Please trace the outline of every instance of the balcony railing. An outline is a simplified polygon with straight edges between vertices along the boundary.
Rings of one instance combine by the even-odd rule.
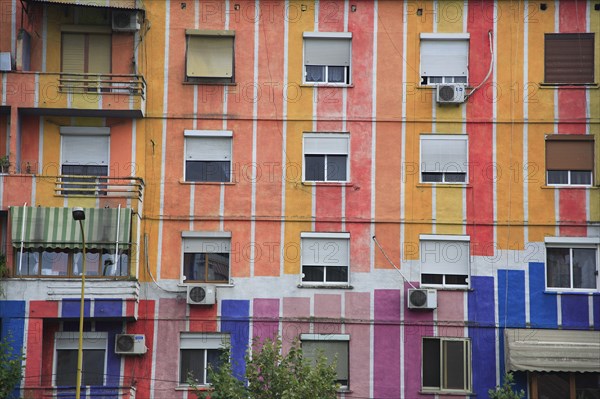
[[[136,399],[136,390],[134,387],[124,386],[102,387],[92,386],[94,387],[90,387],[90,392],[85,394],[85,397],[91,399],[105,399],[109,398],[114,399]],[[75,399],[75,387],[42,387],[36,388],[26,387],[24,390],[24,398],[47,399],[53,398],[68,399]],[[82,398],[84,392],[82,389]]]
[[[120,74],[103,74],[81,73],[61,73],[59,79],[59,89],[61,92],[84,93],[89,93],[138,95],[145,100],[146,81],[142,75]]]
[[[55,184],[55,195],[62,196],[72,196],[95,197],[99,196],[117,198],[126,198],[142,200],[144,185],[143,179],[139,177],[122,177],[96,176],[62,175],[57,177]]]

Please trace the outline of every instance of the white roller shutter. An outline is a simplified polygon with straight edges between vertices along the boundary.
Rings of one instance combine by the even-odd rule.
[[[469,242],[463,241],[446,241],[442,240],[436,241],[425,240],[421,242],[420,254],[421,260],[421,273],[426,274],[434,274],[469,275]]]
[[[425,34],[421,34],[420,50],[421,54],[421,76],[468,76],[469,41],[469,37],[462,34],[445,34],[441,35]]]
[[[61,143],[62,165],[108,165],[109,157],[109,136],[105,135],[69,135],[61,135]]]
[[[349,153],[349,135],[345,134],[304,134],[304,154],[328,154],[333,155],[337,154],[346,155]]]
[[[421,172],[467,172],[468,152],[468,143],[466,135],[421,135]]]

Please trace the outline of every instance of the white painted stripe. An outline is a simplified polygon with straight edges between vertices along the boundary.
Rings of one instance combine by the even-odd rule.
[[[530,325],[530,301],[529,274],[528,272],[529,268],[529,264],[525,265],[524,276],[524,280],[525,288],[524,286],[525,304],[525,321],[526,325]],[[526,250],[528,246],[528,244],[527,243],[526,246]]]
[[[529,240],[528,229],[529,214],[528,189],[528,180],[529,176],[528,169],[528,123],[523,123],[523,163],[522,167],[523,187],[523,201],[524,227],[524,241],[526,244]],[[527,100],[529,86],[528,81],[528,33],[529,28],[528,13],[529,7],[528,0],[524,0],[524,4],[523,39],[523,83],[523,117],[524,121],[528,121],[528,98]],[[528,308],[526,305],[526,320],[528,316]]]
[[[45,118],[44,116],[40,116],[39,122],[38,133],[39,140],[38,155],[38,171],[37,173],[41,175],[45,174],[43,169],[44,167],[43,157],[44,155],[43,149],[44,143],[44,128]],[[34,206],[34,203],[32,203],[32,206]]]
[[[498,271],[497,269],[492,271],[492,276],[494,277],[493,281],[494,287],[494,303],[499,305],[498,279],[499,279]],[[496,356],[495,363],[495,369],[496,385],[499,385],[500,377],[500,361],[499,356]],[[499,328],[495,328],[495,349],[496,353],[500,353],[499,350]],[[494,314],[495,322],[495,326],[499,326],[499,316],[498,307],[497,305]]]
[[[590,134],[591,118],[591,111],[590,90],[585,90],[586,100],[586,113],[585,134]],[[585,190],[586,204],[586,223],[590,223],[591,219],[591,190]],[[590,0],[587,0],[586,11],[586,32],[590,32],[591,24],[591,4]],[[596,175],[592,177],[597,178]],[[595,172],[598,173],[598,171]]]
[[[39,82],[39,74],[35,74],[34,77],[34,107],[37,108],[39,107],[40,87]]]
[[[47,11],[47,5],[45,4],[43,5],[42,24],[42,55],[41,66],[42,72],[46,73],[47,44],[47,18],[48,20]]]
[[[311,205],[311,231],[315,231],[316,229],[316,194],[317,186],[313,185],[310,187],[312,200]]]
[[[132,122],[132,140],[131,161],[130,176],[134,177],[135,175],[136,177],[137,169],[136,165],[137,161],[137,119],[133,119]]]
[[[287,100],[288,74],[288,54],[289,22],[290,20],[289,15],[290,9],[289,4],[289,0],[285,0],[285,8],[286,15],[284,24],[283,77],[282,104],[283,102],[282,113],[282,137],[281,160],[282,165],[281,186],[281,209],[282,219],[280,225],[280,276],[284,276],[285,246],[285,226],[286,204],[286,191],[287,155],[286,151],[287,133]],[[283,304],[279,306],[282,308]]]
[[[17,12],[16,4],[17,0],[12,0],[11,3],[11,50],[12,56],[16,56],[16,34],[17,36],[16,27],[16,10]],[[4,11],[3,14],[2,18],[5,18]]]
[[[7,73],[3,72],[2,74],[1,72],[2,78],[2,104],[3,106],[6,105],[7,97]]]
[[[251,203],[251,209],[250,264],[250,276],[253,277],[254,275],[256,240],[256,196],[257,160],[257,130],[258,108],[258,84],[253,84],[253,109],[252,132],[252,160]],[[259,51],[259,40],[260,18],[256,18],[254,25],[254,83],[259,81],[258,63]],[[260,15],[260,5],[259,0],[255,0],[255,9],[258,15]]]
[[[558,293],[557,296],[557,324],[559,328],[562,327],[562,301],[561,303],[562,298],[560,293]]]
[[[437,211],[436,207],[437,199],[437,194],[436,185],[432,185],[431,190],[432,212],[431,216],[432,222],[432,234],[436,234],[437,232]]]
[[[492,150],[493,178],[493,188],[492,192],[493,200],[493,220],[497,222],[498,210],[497,181],[497,173],[496,169],[497,161],[497,123],[498,101],[494,101],[492,109],[493,114],[492,117],[492,144],[493,152]],[[493,21],[493,46],[496,50],[498,41],[497,38],[498,29],[497,25],[498,17],[498,0],[494,0],[494,6],[493,10],[494,14]],[[497,96],[497,51],[494,51],[493,58],[493,71],[492,98],[496,100]],[[497,243],[497,227],[493,226],[493,243]]]
[[[556,33],[560,32],[560,2],[559,0],[555,0],[554,2],[555,4],[555,8],[554,21],[555,25],[554,28],[554,32]]]
[[[464,0],[463,3],[463,33],[468,33],[468,0]]]
[[[589,315],[588,313],[589,321],[589,325],[592,329],[594,326],[594,306],[593,295],[590,294],[588,297],[588,307]]]
[[[195,29],[199,29],[199,21],[200,9],[200,5],[199,0],[194,0],[194,27]]]
[[[406,111],[407,101],[406,94],[407,92],[405,83],[402,86],[402,96],[401,117],[402,121],[401,130],[401,159],[403,163],[401,167],[400,198],[400,220],[401,224],[400,233],[400,240],[399,245],[401,252],[401,259],[405,259],[404,247],[405,231],[405,212],[406,164]],[[405,61],[402,69],[402,82],[406,82],[407,73],[406,70],[407,64],[406,60],[407,54],[407,25],[408,21],[407,2],[403,2],[403,23],[402,32],[403,48],[402,59]],[[403,376],[404,376],[403,361],[401,367],[401,381],[404,381]],[[401,397],[404,397],[404,388],[402,383]]]
[[[223,86],[223,116],[224,114],[222,125],[223,130],[227,130],[227,123],[228,119],[224,116],[227,115],[228,109],[228,90],[229,90],[228,86]],[[225,20],[224,29],[227,30],[229,29],[230,19],[229,15],[230,13],[230,0],[225,0]],[[221,217],[220,223],[221,227],[223,224],[223,220]],[[224,190],[223,186],[221,190]],[[258,97],[254,97],[255,99]],[[261,18],[256,18],[259,19]]]
[[[376,163],[377,127],[376,121],[377,113],[377,73],[378,51],[378,3],[376,0],[373,5],[374,9],[373,32],[373,53],[372,76],[372,128],[371,167],[371,213],[370,238],[376,235],[374,222],[376,215]],[[375,244],[373,240],[369,240],[370,244],[370,271],[373,272],[375,267]],[[343,222],[342,230],[345,231],[345,218]],[[344,206],[345,208],[345,198],[342,198]],[[341,191],[346,192],[343,186]]]
[[[28,341],[30,313],[30,307],[31,301],[26,299],[25,304],[24,322],[23,341],[23,345],[22,350],[24,355],[27,355],[28,349]],[[26,377],[25,370],[26,363],[27,359],[23,357],[22,364],[22,369],[23,377]],[[27,378],[22,378],[20,384],[20,388],[22,389],[24,388],[25,380]]]
[[[560,236],[560,226],[559,228],[560,222],[560,189],[556,188],[554,190],[554,204],[555,210],[554,208],[555,218],[555,236]]]
[[[169,78],[168,74],[170,39],[170,3],[167,3],[165,7],[165,41],[164,64],[165,66],[163,80],[163,112],[165,116],[168,114],[168,88]],[[161,164],[161,180],[160,191],[159,214],[164,215],[164,202],[165,188],[164,184],[165,180],[167,141],[167,123],[168,119],[164,117],[162,123]],[[159,221],[158,232],[157,255],[156,275],[155,278],[160,281],[162,262],[162,249],[163,225],[164,221],[161,217]]]
[[[315,32],[319,32],[319,16],[320,0],[314,0],[314,9],[315,7],[314,16],[314,30]]]
[[[349,7],[349,0],[345,0],[344,5],[344,32],[348,32],[348,25]]]
[[[437,0],[433,0],[433,33],[437,33],[438,29],[437,30],[437,25],[439,21],[438,18],[438,2]]]
[[[156,377],[157,363],[158,331],[159,311],[159,300],[155,300],[154,318],[153,322],[154,326],[153,337],[152,360],[151,369],[150,392],[150,399],[155,399],[155,387]]]
[[[189,216],[190,214],[189,226],[189,230],[192,231],[194,230],[195,200],[195,190],[196,186],[194,184],[190,185],[190,194],[189,205],[190,211]]]
[[[219,215],[219,230],[222,231],[224,230],[224,217],[225,197],[225,185],[221,183],[220,188],[220,194]]]

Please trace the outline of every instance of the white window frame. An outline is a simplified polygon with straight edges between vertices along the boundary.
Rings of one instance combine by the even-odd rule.
[[[302,182],[319,184],[326,183],[347,183],[351,181],[350,172],[350,168],[351,164],[350,159],[350,133],[308,132],[303,134],[302,177]],[[346,146],[345,153],[329,153],[326,148],[320,152],[307,152],[306,143],[306,139],[313,139],[322,140],[324,146],[326,146],[325,142],[329,139],[346,139]],[[327,180],[327,155],[346,155],[346,180]],[[306,155],[325,155],[324,176],[324,180],[306,180]]]
[[[231,284],[231,239],[232,235],[231,232],[192,231],[185,231],[181,233],[182,240],[181,241],[181,253],[180,284],[207,284],[226,285]],[[210,241],[227,241],[228,245],[225,248],[229,254],[229,273],[227,282],[215,281],[187,280],[185,277],[185,248],[186,240],[192,241],[196,240],[201,243],[206,243],[203,245],[211,245]],[[207,253],[205,252],[193,252],[196,253]]]
[[[552,170],[546,170],[546,184],[551,187],[589,187],[593,186],[594,180],[593,171],[583,171],[589,173],[590,177],[590,183],[576,184],[578,183],[571,183],[571,172],[580,172],[582,171],[570,170],[554,170],[558,172],[567,172],[568,179],[567,183],[553,183],[549,182],[549,172],[554,171]]]
[[[211,384],[207,383],[208,373],[207,367],[208,358],[206,351],[211,349],[224,350],[229,346],[231,341],[230,334],[226,333],[189,332],[180,332],[179,342],[178,361],[177,376],[178,386],[187,387],[187,383],[181,383],[181,351],[186,349],[195,350],[205,350],[204,363],[204,378],[205,384],[199,386],[210,386]]]
[[[420,283],[422,287],[429,287],[448,290],[464,290],[470,288],[471,278],[471,262],[472,264],[471,253],[470,236],[464,235],[425,235],[420,235],[419,248],[419,253],[420,271],[419,276],[421,283]],[[446,274],[438,273],[427,273],[430,274],[442,275],[444,282],[440,284],[423,283],[422,279],[424,264],[423,244],[425,242],[431,242],[449,245],[452,243],[467,243],[467,249],[468,253],[466,254],[467,266],[467,285],[452,284],[448,284],[445,282],[446,278]]]
[[[342,385],[339,390],[344,391],[349,390],[350,382],[350,334],[320,334],[306,333],[300,335],[300,340],[301,344],[308,341],[327,342],[347,342],[348,347],[347,348],[348,355],[347,364],[347,368],[346,373],[348,377],[348,385]]]
[[[303,32],[303,64],[302,81],[304,85],[325,86],[335,86],[346,87],[352,85],[352,32]],[[336,82],[328,82],[328,68],[331,66],[338,66],[342,67],[342,65],[325,65],[325,82],[319,82],[307,81],[306,46],[306,40],[318,40],[320,39],[335,40],[350,42],[350,53],[347,67],[344,66],[344,83]]]
[[[437,134],[432,133],[428,134],[420,134],[420,164],[419,181],[423,184],[443,184],[464,185],[469,184],[469,150],[468,135],[464,134]],[[448,165],[442,166],[440,171],[424,171],[423,146],[423,142],[429,140],[451,140],[464,141],[466,146],[464,163],[461,164],[461,160]],[[432,182],[423,180],[423,173],[442,173],[442,182]],[[465,181],[461,182],[446,181],[446,174],[452,175],[458,173],[465,173]],[[456,165],[457,166],[464,169],[464,172],[458,172],[454,171]],[[446,170],[451,169],[450,172]]]
[[[321,232],[301,232],[300,257],[300,286],[341,286],[346,287],[350,285],[351,276],[350,261],[351,242],[350,237],[350,233],[345,232],[341,233]],[[305,261],[303,253],[303,249],[306,244],[306,241],[311,240],[329,240],[345,240],[347,243],[347,253],[345,254],[347,261],[347,274],[348,278],[346,282],[310,281],[303,281],[303,275],[304,277],[303,269]],[[332,265],[322,265],[325,269],[324,274],[326,280],[327,271],[326,270],[328,266],[336,267]],[[327,254],[322,255],[316,254],[319,258],[323,257],[324,259],[328,258]],[[314,266],[309,264],[306,266]]]
[[[420,41],[419,45],[420,53],[420,74],[421,80],[428,79],[424,86],[436,86],[440,84],[451,83],[460,83],[466,85],[469,83],[469,64],[470,42],[470,33],[420,33]],[[423,43],[446,42],[451,42],[456,43],[466,41],[467,45],[466,65],[459,67],[455,66],[456,69],[462,69],[463,71],[461,75],[453,74],[436,74],[435,71],[436,70],[435,66],[425,66],[426,62],[423,58]],[[443,82],[430,82],[429,77],[441,77]],[[456,82],[456,78],[460,78],[464,77],[467,82]],[[428,70],[434,70],[434,72],[428,72]],[[464,57],[463,53],[460,57]],[[448,60],[446,57],[446,63]]]
[[[233,163],[232,159],[233,155],[233,131],[229,130],[184,130],[184,140],[183,173],[184,181],[188,183],[199,184],[204,184],[209,183],[214,184],[231,183],[233,179]],[[228,138],[230,142],[229,151],[229,180],[222,182],[198,181],[187,181],[186,170],[188,143],[188,139],[196,139],[200,140],[203,139],[218,138]],[[214,160],[203,159],[201,157],[189,159],[191,161],[216,161]]]
[[[55,341],[52,377],[52,383],[55,388],[56,386],[57,368],[57,350],[78,350],[79,340],[79,332],[63,331],[55,332]],[[107,361],[109,346],[107,332],[83,332],[82,350],[104,350],[105,352],[104,358],[103,379],[102,386],[106,385]]]
[[[473,385],[473,378],[472,370],[473,366],[472,361],[472,344],[470,338],[466,337],[463,338],[459,337],[438,337],[424,336],[421,340],[421,387],[423,392],[434,393],[434,392],[439,393],[462,394],[471,393]],[[464,371],[464,376],[468,378],[468,385],[466,390],[458,389],[447,389],[443,387],[444,362],[443,343],[449,341],[456,341],[463,342],[464,347],[466,347],[468,353],[465,354],[465,359],[468,360],[468,365]],[[439,341],[439,346],[440,350],[439,354],[440,360],[440,385],[439,389],[423,386],[423,372],[425,360],[423,346],[425,339],[433,340],[434,339]]]
[[[600,237],[545,237],[544,262],[545,290],[553,292],[588,292],[592,293],[600,291]],[[573,283],[573,266],[572,249],[596,249],[596,288],[578,288],[572,287]],[[547,249],[549,248],[566,248],[570,249],[570,283],[571,287],[567,288],[555,287],[548,287],[548,268]]]

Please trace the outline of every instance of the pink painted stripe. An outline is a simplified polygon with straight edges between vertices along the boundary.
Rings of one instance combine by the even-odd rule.
[[[314,332],[321,334],[336,334],[341,333],[341,326],[338,319],[341,317],[341,295],[323,294],[315,294],[314,299],[314,316],[316,319],[314,325]],[[336,319],[332,322],[328,322],[325,320],[318,320],[320,319]]]
[[[169,397],[176,399],[182,397],[182,391],[175,391],[179,375],[179,367],[178,356],[173,354],[173,348],[179,346],[180,332],[185,330],[185,306],[181,306],[176,299],[161,299],[159,302],[159,312],[157,326],[158,331],[157,338],[157,343],[170,343],[165,345],[157,345],[156,350],[156,364],[161,366],[156,368],[154,391],[157,398],[161,396],[160,392],[171,392]]]
[[[437,320],[441,322],[438,326],[438,336],[455,337],[464,337],[464,318],[465,314],[464,310],[464,297],[466,293],[462,291],[450,291],[438,290],[438,297]]]
[[[273,338],[278,334],[279,322],[279,299],[254,299],[253,304],[253,337],[261,339],[268,338]]]
[[[371,298],[369,293],[360,293],[348,292],[345,296],[345,319],[349,321],[346,326],[345,333],[350,335],[350,345],[349,352],[350,362],[349,379],[350,377],[349,387],[353,393],[350,397],[365,398],[369,397],[371,379],[370,372],[368,365],[370,360],[370,325],[359,323],[353,321],[366,320],[371,320],[370,309]]]
[[[375,290],[374,293],[374,358],[373,393],[375,397],[382,398],[396,398],[400,397],[400,360],[401,352],[400,329],[400,290]]]
[[[310,323],[307,321],[310,316],[310,298],[299,298],[287,297],[283,299],[283,314],[284,320],[282,326],[282,341],[283,350],[288,351],[295,339],[299,339],[301,333],[308,333],[310,329]]]

